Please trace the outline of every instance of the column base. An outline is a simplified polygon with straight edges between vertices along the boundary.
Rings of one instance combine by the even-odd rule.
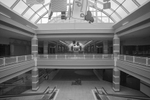
[[[39,86],[35,88],[32,88],[32,91],[37,91],[39,88]]]
[[[119,92],[121,90],[119,89],[115,89],[113,86],[112,88],[115,92]]]

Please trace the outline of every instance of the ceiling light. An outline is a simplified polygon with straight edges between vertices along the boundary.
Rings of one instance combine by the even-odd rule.
[[[121,25],[125,25],[130,22],[127,21],[125,22]]]
[[[0,13],[0,14],[8,18],[12,18],[6,14],[5,14],[1,12]]]

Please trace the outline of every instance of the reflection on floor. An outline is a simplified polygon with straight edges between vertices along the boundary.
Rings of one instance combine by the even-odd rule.
[[[93,97],[92,89],[96,88],[95,87],[99,88],[104,87],[107,92],[107,93],[114,94],[121,94],[130,95],[145,96],[140,92],[129,88],[123,87],[121,87],[121,92],[114,92],[112,89],[112,83],[104,81],[99,81],[97,77],[94,74],[92,70],[61,70],[54,78],[53,80],[45,80],[42,84],[41,82],[40,87],[38,91],[35,92],[43,92],[49,85],[52,88],[56,86],[57,86],[57,89],[59,89],[59,92],[55,100],[95,100],[94,95]],[[38,96],[22,97],[12,98],[8,100],[41,100],[39,99],[43,96]],[[76,79],[77,79],[80,78],[82,82],[82,85],[73,85],[70,83]],[[110,100],[127,100],[127,98],[110,97],[109,96]],[[35,93],[34,91],[28,90],[27,91],[23,93]]]

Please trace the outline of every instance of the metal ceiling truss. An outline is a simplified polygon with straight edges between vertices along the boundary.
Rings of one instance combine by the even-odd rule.
[[[136,1],[138,0],[132,0],[137,6],[138,7],[142,6]]]
[[[130,13],[123,5],[119,6],[128,14]],[[120,5],[120,3],[116,0],[111,0],[113,1],[117,4]]]
[[[31,7],[34,5],[27,5],[25,1],[23,0],[21,1],[24,2],[27,6],[27,8],[21,13],[22,17],[29,9],[33,10],[34,13],[29,19],[30,21],[36,14],[40,17],[34,22],[36,23],[48,13],[48,9],[45,7],[47,6],[51,3],[44,4],[46,5],[42,4],[44,6],[40,7],[37,11],[34,11],[35,10]],[[113,12],[110,14],[107,13],[107,12],[100,8],[95,6],[95,3],[93,3],[90,1],[89,0],[90,4],[91,4],[93,5],[89,7],[92,7],[102,12],[108,16],[112,21],[116,22],[115,19],[111,16],[114,12],[121,20],[122,18],[116,11],[120,6],[127,14],[131,14],[130,13],[122,4],[127,0],[125,0],[121,3],[120,3],[116,0],[111,0],[119,6],[115,9],[111,9],[113,8],[109,9]],[[14,4],[9,8],[12,9],[20,2],[20,1],[21,0],[16,0]],[[43,9],[44,7],[46,10],[47,11],[40,16],[38,13],[39,11]],[[134,4],[138,6],[136,7],[140,7],[142,5],[138,4],[140,3],[136,1],[138,0],[130,0],[134,3],[136,3]],[[102,6],[103,4],[104,3],[98,0],[97,1],[97,3],[101,4]],[[94,0],[92,1],[96,2]]]
[[[20,0],[16,0],[12,6],[9,8],[12,9],[18,4]]]

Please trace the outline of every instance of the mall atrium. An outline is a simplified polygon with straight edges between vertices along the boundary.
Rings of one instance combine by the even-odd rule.
[[[0,100],[82,100],[150,100],[150,0],[0,0]]]

